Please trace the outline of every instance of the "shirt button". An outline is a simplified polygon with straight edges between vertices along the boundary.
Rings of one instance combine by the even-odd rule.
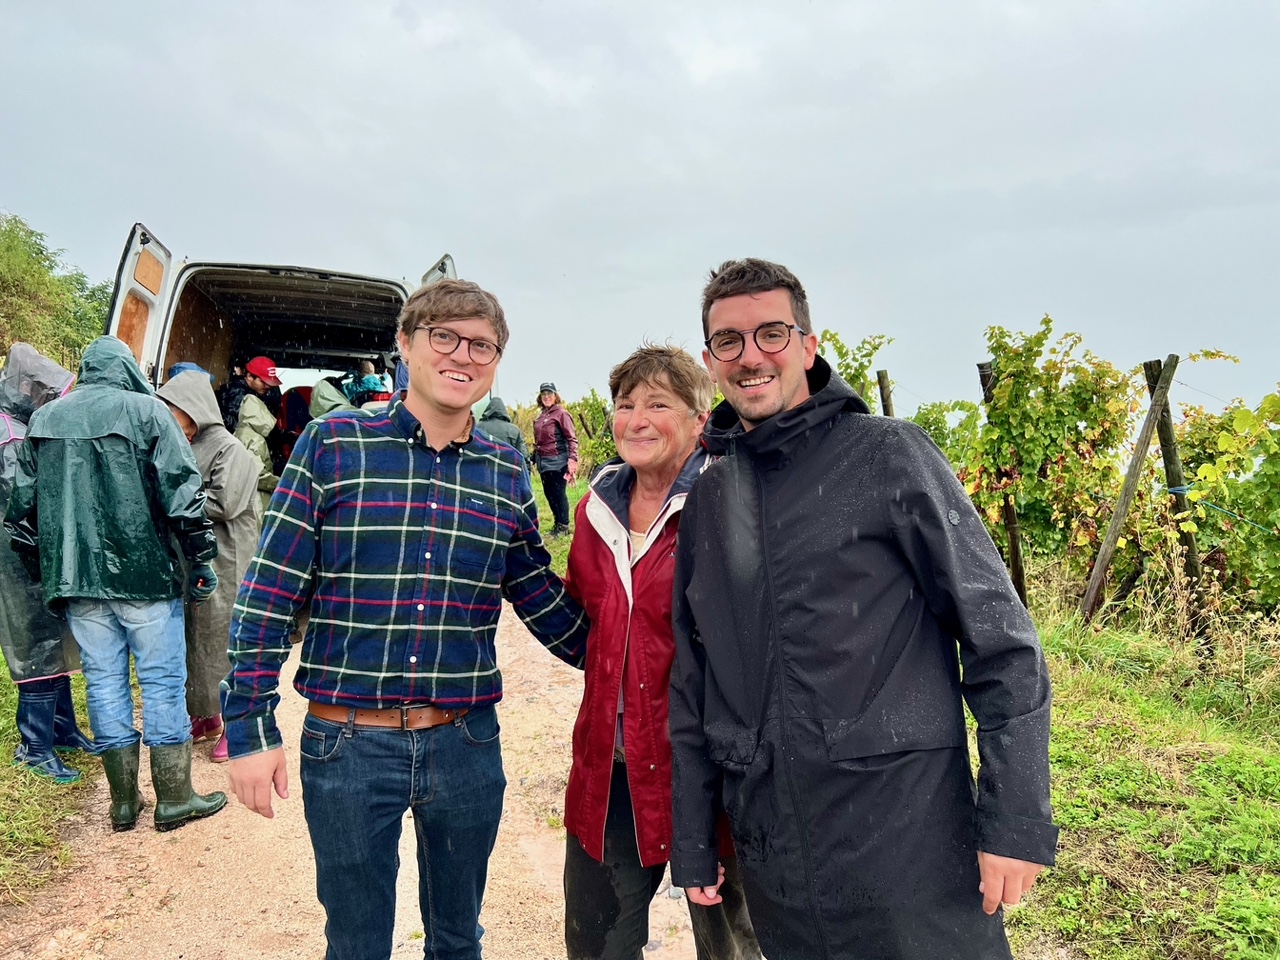
[[[417,657],[415,656],[410,656],[409,658],[409,662],[412,663],[416,663],[417,661]]]
[[[661,850],[665,850],[668,846],[664,843],[665,844],[660,844],[660,848]]]
[[[431,558],[431,554],[430,552],[426,552],[424,556],[425,559],[429,559]]]
[[[656,770],[656,765],[654,764],[650,764],[649,769],[652,771]]]
[[[441,461],[441,458],[439,457],[437,457],[435,462],[438,463],[442,462]]]
[[[419,603],[417,606],[417,610],[422,612],[425,608],[424,604]]]
[[[437,509],[438,505],[435,501],[430,504],[431,509]]]
[[[639,687],[641,690],[645,689],[645,684],[640,682]]]

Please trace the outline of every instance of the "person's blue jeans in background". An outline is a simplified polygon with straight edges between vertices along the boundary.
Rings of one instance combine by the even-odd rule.
[[[142,739],[148,746],[181,744],[190,738],[190,722],[186,709],[186,656],[182,600],[140,601],[76,599],[67,602],[67,621],[80,649],[89,718],[96,742],[103,751],[131,746],[141,738],[134,726],[134,712],[130,679],[130,654],[133,659],[142,695],[143,727]]]
[[[326,721],[307,714],[301,738],[301,778],[305,814],[315,855],[318,898],[326,912],[327,960],[387,960],[392,950],[399,837],[404,813],[411,810],[416,831],[420,906],[425,937],[423,955],[430,960],[479,960],[482,929],[478,921],[487,875],[488,860],[496,840],[506,782],[502,768],[498,722],[494,707],[477,708],[450,724],[414,731],[363,727]]]

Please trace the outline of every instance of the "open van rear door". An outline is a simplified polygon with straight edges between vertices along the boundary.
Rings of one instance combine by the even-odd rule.
[[[106,332],[124,341],[130,348],[145,375],[151,377],[155,363],[156,344],[161,333],[164,306],[168,291],[173,257],[143,224],[135,223],[125,247],[117,274]]]
[[[424,286],[445,278],[458,279],[453,259],[450,254],[445,253],[423,276],[420,283]]]

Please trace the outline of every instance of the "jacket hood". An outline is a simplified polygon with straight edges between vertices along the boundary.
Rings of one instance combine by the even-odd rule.
[[[779,451],[793,439],[842,412],[870,413],[869,407],[848,384],[844,382],[820,354],[807,374],[810,397],[798,406],[780,413],[747,432],[737,414],[726,399],[715,408],[702,435],[709,450],[716,455],[726,455],[735,444],[758,455]]]
[[[349,403],[342,390],[327,379],[321,379],[313,388],[309,408],[309,413],[314,419],[335,411],[353,411],[358,408]]]
[[[0,412],[26,424],[35,410],[66,392],[74,380],[74,375],[26,343],[15,343],[11,347],[6,364],[0,372]]]
[[[265,403],[255,394],[251,393],[244,398],[240,408],[239,415],[238,428],[246,428],[266,438],[277,425],[276,418],[272,416]]]
[[[186,413],[196,423],[199,433],[214,425],[222,425],[222,416],[217,404],[216,398],[207,374],[203,372],[188,371],[181,373],[170,379],[156,391],[156,395]]]
[[[494,396],[490,400],[482,415],[481,420],[497,419],[511,422],[507,409],[504,402],[500,397]]]
[[[111,336],[103,336],[89,344],[82,357],[78,379],[80,386],[105,386],[153,397],[153,392],[143,375],[129,348],[123,341]]]

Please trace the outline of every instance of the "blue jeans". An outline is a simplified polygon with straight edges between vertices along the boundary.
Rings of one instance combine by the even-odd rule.
[[[186,709],[186,656],[182,600],[140,601],[75,599],[67,602],[67,621],[80,649],[90,724],[98,745],[106,751],[130,746],[141,738],[135,727],[129,661],[131,653],[143,697],[143,741],[149,746],[182,744],[190,738],[190,721]]]
[[[327,721],[307,714],[301,738],[301,778],[305,814],[315,855],[318,898],[326,912],[327,960],[387,960],[392,950],[399,837],[404,813],[411,810],[416,831],[420,906],[425,937],[423,956],[429,960],[479,960],[482,928],[478,922],[490,855],[496,839],[506,781],[502,768],[498,722],[494,707],[475,708],[454,723],[416,731],[361,727]]]

